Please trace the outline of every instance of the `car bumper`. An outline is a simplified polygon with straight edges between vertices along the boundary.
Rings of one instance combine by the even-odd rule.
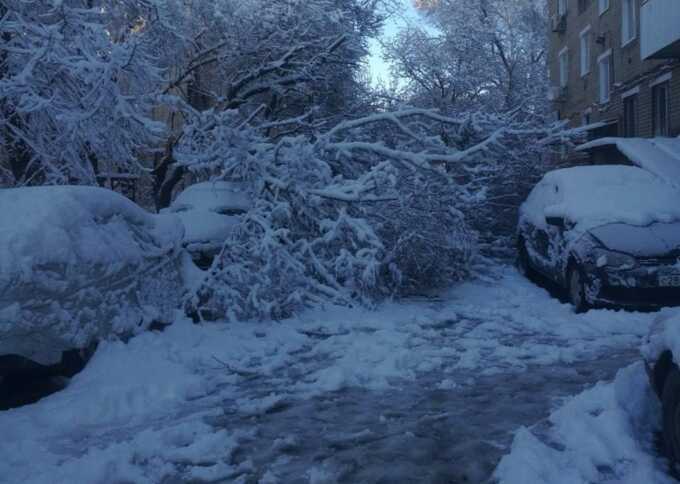
[[[660,276],[679,274],[676,269],[665,267],[644,267],[638,269],[621,271],[597,269],[593,272],[597,275],[593,279],[593,291],[591,291],[591,303],[597,305],[608,305],[628,307],[644,307],[655,308],[673,306],[680,306],[680,287],[666,286],[660,285]]]

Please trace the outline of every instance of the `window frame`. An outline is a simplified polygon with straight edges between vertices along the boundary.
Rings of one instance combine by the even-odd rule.
[[[581,115],[581,124],[582,126],[586,126],[590,125],[592,121],[591,116],[592,118],[592,109],[588,107]]]
[[[598,0],[598,15],[602,15],[607,12],[610,8],[610,0]]]
[[[666,80],[655,84],[651,87],[652,111],[652,133],[654,137],[666,137],[670,136],[670,80]],[[664,92],[664,104],[663,109],[659,109],[658,93],[662,91]],[[659,122],[662,121],[659,116],[662,111],[663,113],[663,123]]]
[[[559,74],[560,88],[566,88],[569,83],[569,51],[568,47],[564,47],[558,54]]]
[[[638,133],[639,119],[638,110],[639,112],[639,91],[630,94],[622,98],[623,110],[623,136],[627,138],[636,137]]]
[[[636,0],[622,0],[622,27],[621,31],[622,43],[622,47],[624,47],[637,39],[637,4]],[[632,18],[628,17],[632,14]]]
[[[568,7],[568,3],[567,0],[557,0],[557,14],[560,16],[566,15]]]
[[[579,33],[580,65],[580,76],[584,77],[591,73],[592,55],[592,30],[590,25],[589,25]],[[584,55],[584,46],[585,48],[585,55]]]
[[[605,104],[611,101],[612,74],[612,50],[610,49],[598,57],[598,75],[599,97],[600,104]],[[607,72],[607,84],[604,83],[603,72]],[[603,62],[607,60],[607,70],[603,71]],[[606,87],[606,98],[604,95],[604,87]]]

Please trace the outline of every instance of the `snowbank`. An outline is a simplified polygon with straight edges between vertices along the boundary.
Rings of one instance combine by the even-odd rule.
[[[140,321],[149,322],[154,318],[169,319],[182,291],[177,256],[183,233],[179,220],[172,215],[158,216],[150,214],[116,192],[94,187],[61,187],[0,189],[0,327],[0,354],[18,354],[47,365],[60,362],[62,351],[88,346],[93,340],[111,333],[134,332],[139,329]]]
[[[523,428],[517,432],[510,453],[501,460],[495,474],[499,484],[587,484],[615,482],[625,484],[668,484],[677,482],[665,472],[668,464],[658,456],[654,446],[654,432],[659,430],[660,406],[648,383],[646,372],[642,363],[638,363],[619,371],[614,383],[601,383],[568,401],[551,415],[546,426],[531,430]]]
[[[642,348],[642,353],[646,360],[650,362],[655,362],[662,353],[667,350],[671,351],[674,357],[676,364],[680,364],[680,311],[672,308],[661,313],[653,325],[648,338],[645,344]]]
[[[650,172],[675,185],[680,187],[680,138],[668,138],[658,137],[649,139],[635,138],[603,138],[595,140],[577,147],[577,151],[585,151],[604,146],[614,146],[634,164]]]
[[[680,220],[680,191],[640,168],[617,165],[604,165],[567,168],[553,171],[546,175],[523,206],[523,212],[538,226],[545,226],[545,217],[562,217],[574,223],[576,231],[585,231],[598,226],[616,222],[642,226],[657,222],[671,222]]]
[[[284,327],[268,329],[266,339],[259,338],[251,325],[198,327],[182,319],[161,334],[145,333],[124,344],[120,342],[104,342],[84,371],[75,377],[66,389],[34,405],[0,413],[2,436],[0,440],[0,482],[10,482],[64,484],[79,482],[129,482],[154,484],[179,475],[183,481],[211,481],[227,480],[243,472],[239,465],[231,465],[234,449],[247,434],[214,428],[205,421],[220,416],[224,395],[219,395],[218,388],[239,378],[218,361],[231,362],[236,368],[252,359],[266,360],[257,368],[264,373],[276,370],[289,359],[287,351],[299,350],[303,337]]]

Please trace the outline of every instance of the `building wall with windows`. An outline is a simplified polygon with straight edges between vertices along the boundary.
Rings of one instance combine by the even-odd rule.
[[[553,87],[550,93],[560,118],[569,120],[572,127],[595,124],[599,127],[591,132],[591,137],[612,136],[634,136],[643,137],[680,135],[680,56],[673,52],[658,59],[643,59],[641,53],[641,39],[646,32],[641,32],[641,28],[649,29],[650,21],[641,26],[641,8],[648,3],[668,0],[550,0],[551,29],[549,57],[550,73]],[[680,1],[674,0],[675,7],[680,15]],[[680,21],[677,26],[680,39]]]

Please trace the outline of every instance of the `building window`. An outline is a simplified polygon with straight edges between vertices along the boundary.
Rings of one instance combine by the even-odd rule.
[[[623,127],[624,137],[635,137],[637,133],[637,120],[638,98],[637,94],[626,96],[623,101],[624,113]]]
[[[609,0],[598,0],[598,10],[600,15],[601,15],[606,12],[609,8]]]
[[[569,71],[568,72],[569,66],[568,51],[565,47],[559,54],[559,65],[560,83],[560,87],[563,88],[567,87],[568,83]]]
[[[663,82],[652,87],[652,109],[653,131],[654,136],[669,136],[670,131],[669,126],[669,82]]]
[[[587,9],[589,5],[590,0],[578,0],[578,10],[579,14],[580,14],[584,13]]]
[[[583,113],[581,117],[581,122],[582,126],[587,126],[591,124],[591,111],[588,110]]]
[[[580,73],[582,77],[590,73],[591,57],[591,29],[589,25],[588,27],[581,32],[580,37]]]
[[[622,42],[624,45],[636,38],[636,33],[637,29],[636,24],[636,0],[622,0]]]
[[[558,14],[561,15],[565,15],[567,11],[567,0],[558,0]]]
[[[603,103],[609,102],[610,98],[611,84],[611,49],[598,58],[599,74],[599,86],[600,102]]]

